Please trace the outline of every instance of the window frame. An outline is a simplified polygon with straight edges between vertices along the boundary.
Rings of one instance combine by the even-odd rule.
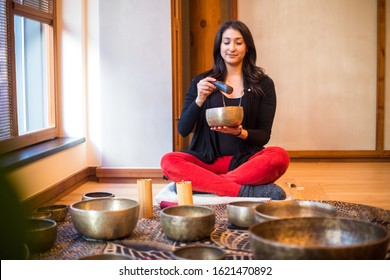
[[[8,53],[10,64],[11,73],[10,98],[13,104],[12,109],[12,120],[14,124],[11,134],[11,138],[0,140],[0,154],[2,154],[20,149],[42,142],[59,137],[58,118],[58,104],[57,69],[57,38],[56,11],[56,0],[53,0],[53,14],[52,16],[28,6],[15,2],[12,0],[6,0],[9,8],[9,13],[7,18],[8,24],[9,48]],[[53,69],[50,74],[50,83],[51,87],[50,94],[50,98],[54,104],[50,107],[55,111],[50,114],[50,122],[54,126],[40,130],[28,133],[22,135],[18,135],[17,107],[16,78],[15,51],[14,20],[15,15],[24,17],[50,25],[53,29],[52,55],[51,56]]]

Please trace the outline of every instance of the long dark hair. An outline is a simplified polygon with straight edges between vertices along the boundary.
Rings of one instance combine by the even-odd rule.
[[[256,66],[257,53],[252,35],[249,29],[243,22],[239,21],[227,21],[221,25],[217,33],[214,41],[213,54],[214,62],[213,69],[208,73],[212,76],[217,79],[223,81],[226,79],[227,71],[225,63],[222,57],[220,52],[220,48],[222,40],[222,36],[225,31],[229,28],[235,29],[240,32],[243,37],[245,43],[247,47],[247,52],[244,58],[242,71],[243,72],[245,87],[251,89],[251,91],[261,96],[264,95],[260,85],[260,80],[266,75],[264,69],[260,67]]]

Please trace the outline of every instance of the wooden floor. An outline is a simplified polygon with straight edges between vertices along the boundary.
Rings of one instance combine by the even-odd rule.
[[[279,179],[276,183],[285,189],[287,193],[297,199],[320,200],[334,200],[369,205],[390,210],[390,163],[378,163],[358,162],[348,163],[342,162],[338,163],[330,162],[292,162],[286,174]],[[57,202],[69,205],[80,200],[84,193],[98,191],[105,191],[113,193],[117,197],[124,197],[138,200],[137,187],[137,183],[108,183],[88,182],[77,189]],[[156,195],[168,182],[160,180],[156,181],[152,180],[153,195]],[[290,188],[292,183],[297,188]]]

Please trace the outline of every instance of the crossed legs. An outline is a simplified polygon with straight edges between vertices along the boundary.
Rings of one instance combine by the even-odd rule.
[[[212,164],[206,164],[195,157],[189,154],[181,152],[173,152],[165,154],[161,161],[161,167],[163,172],[167,178],[175,182],[184,180],[192,182],[193,191],[212,193],[222,196],[238,196],[241,186],[246,185],[254,186],[259,185],[273,183],[285,173],[289,164],[289,155],[283,148],[277,147],[268,147],[255,154],[246,162],[232,171],[228,171],[229,166],[232,156],[227,156],[216,159]]]

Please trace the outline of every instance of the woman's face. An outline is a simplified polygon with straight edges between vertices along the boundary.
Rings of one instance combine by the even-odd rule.
[[[224,31],[222,35],[222,39],[220,49],[221,55],[224,60],[226,64],[228,64],[232,66],[236,66],[242,63],[246,53],[247,47],[242,35],[239,31],[232,28],[229,28]]]

